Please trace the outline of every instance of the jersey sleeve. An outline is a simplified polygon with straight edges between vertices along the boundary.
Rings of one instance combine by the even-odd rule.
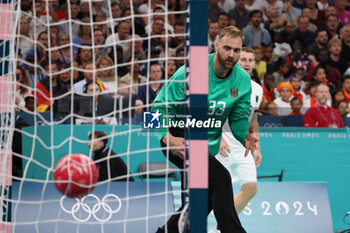
[[[167,115],[172,115],[181,114],[181,112],[184,108],[184,104],[173,103],[185,100],[184,88],[185,83],[184,82],[184,73],[185,69],[182,65],[175,73],[170,80],[166,83],[164,85],[156,97],[151,108],[152,113],[158,110],[161,114],[160,119],[163,123],[163,118]],[[160,129],[155,132],[160,141],[164,135],[168,133],[168,129]]]
[[[243,91],[243,95],[241,96],[239,100],[236,101],[231,110],[229,114],[229,125],[232,133],[235,138],[244,146],[244,142],[246,137],[249,130],[249,117],[250,107],[251,91],[251,87],[250,80],[244,87]]]

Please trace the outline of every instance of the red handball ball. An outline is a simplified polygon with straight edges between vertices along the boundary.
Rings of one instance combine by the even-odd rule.
[[[55,185],[59,192],[66,196],[71,198],[82,197],[88,194],[94,189],[95,185],[98,180],[98,170],[94,162],[87,155],[81,154],[75,153],[77,154],[69,154],[61,158],[55,166],[55,170],[53,176],[55,183]]]

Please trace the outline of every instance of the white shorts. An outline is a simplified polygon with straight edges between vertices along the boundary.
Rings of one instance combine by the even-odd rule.
[[[224,166],[230,173],[232,181],[232,183],[238,183],[241,185],[252,182],[257,182],[257,174],[254,159],[250,151],[249,152],[247,156],[248,157],[244,157],[244,152],[242,153],[238,153],[233,151],[232,147],[228,157],[225,157],[220,154],[218,154],[215,156],[217,160],[221,162]]]

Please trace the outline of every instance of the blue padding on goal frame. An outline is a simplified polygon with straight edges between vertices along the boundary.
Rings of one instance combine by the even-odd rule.
[[[188,112],[189,116],[190,114],[190,119],[194,119],[199,120],[206,121],[208,118],[207,114],[208,110],[208,95],[192,94],[189,97],[190,102],[190,106]],[[200,140],[207,140],[208,138],[207,129],[205,128],[189,128],[187,132],[186,138],[189,140],[193,139]]]
[[[206,0],[191,0],[190,2],[191,6],[190,21],[190,43],[193,47],[193,45],[200,46],[207,46],[208,44],[208,35],[207,37],[208,29],[208,23],[207,25],[208,19],[208,1]]]
[[[206,189],[193,189],[193,188],[189,190],[190,196],[190,200],[191,200],[189,205],[190,213],[190,226],[191,230],[196,230],[196,232],[207,232],[207,205],[208,199],[207,194],[208,196],[208,190]],[[192,214],[191,210],[194,210],[194,214]]]
[[[0,72],[0,76],[7,75],[8,73],[9,64],[9,60],[4,59],[4,58],[9,57],[10,47],[10,41],[8,40],[0,40]]]

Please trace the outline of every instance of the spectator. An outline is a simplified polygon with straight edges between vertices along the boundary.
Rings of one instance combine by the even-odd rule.
[[[230,20],[230,25],[235,25],[242,30],[246,27],[249,22],[250,18],[250,15],[248,10],[246,9],[244,0],[235,0],[236,4],[236,8],[235,6],[232,10],[231,9],[228,13]]]
[[[275,98],[275,93],[274,88],[275,90],[274,81],[274,77],[272,74],[268,73],[264,75],[264,81],[262,86],[263,88],[263,99],[260,108],[263,109],[264,109],[267,102],[273,102],[273,101]]]
[[[16,69],[16,100],[15,102],[17,107],[24,109],[25,107],[25,98],[29,95],[31,94],[30,86],[30,82],[27,74],[24,68],[20,66],[17,66]]]
[[[46,112],[52,104],[53,103],[52,99],[53,97],[57,97],[67,92],[68,90],[64,88],[59,78],[58,79],[58,74],[59,68],[57,64],[53,63],[46,63],[42,65],[44,67],[47,74],[47,78],[43,79],[36,84],[36,90],[35,94],[37,99],[37,112]]]
[[[130,0],[120,0],[120,2],[119,0],[122,11],[124,11],[126,9],[130,8]]]
[[[99,84],[101,90],[103,91],[106,89],[103,84],[100,80],[96,79],[95,75],[96,71],[96,68],[94,64],[90,63],[86,64],[85,63],[84,70],[84,74],[83,72],[84,79],[74,84],[73,88],[75,92],[79,94],[84,93],[84,88],[85,84],[89,81],[93,81],[95,77],[96,82]]]
[[[132,52],[134,52],[134,57],[141,61],[146,59],[146,55],[144,50],[142,46],[142,40],[140,36],[138,35],[133,35],[132,37],[132,41],[129,42],[128,50],[126,51],[124,55],[126,60],[129,60],[132,56]]]
[[[315,64],[316,59],[319,55],[319,53],[320,49],[325,48],[327,48],[328,39],[327,32],[325,29],[318,29],[316,32],[315,42],[308,46],[307,50],[309,57],[309,59],[313,61]]]
[[[143,105],[147,105],[147,109],[149,109],[148,105],[152,103],[158,93],[162,87],[164,83],[160,81],[162,77],[162,71],[161,66],[157,63],[153,63],[150,67],[150,83],[145,84],[141,86],[139,86],[138,91],[138,99],[142,100]]]
[[[121,6],[118,2],[114,1],[112,1],[111,4],[111,11],[112,15],[110,21],[111,19],[111,23],[110,28],[112,32],[116,26],[117,27],[121,17],[122,11]]]
[[[275,116],[279,116],[278,112],[278,108],[276,104],[272,101],[268,101],[270,102],[267,102],[265,108],[265,112],[269,115]]]
[[[208,17],[210,20],[211,21],[218,21],[218,18],[219,14],[224,12],[224,10],[219,7],[218,4],[218,0],[209,0]]]
[[[108,56],[109,52],[110,54],[111,49],[109,46],[108,48],[106,44],[105,46],[105,36],[102,30],[98,28],[95,28],[94,31],[94,44],[95,58],[97,59],[101,56]]]
[[[327,32],[328,38],[329,40],[333,38],[338,38],[340,33],[341,25],[340,25],[338,16],[335,14],[331,14],[327,16],[326,17],[326,24],[321,27],[321,28],[325,28]]]
[[[251,12],[257,10],[263,10],[264,5],[264,1],[254,0],[246,0],[245,2],[245,6],[247,10]]]
[[[99,80],[105,83],[108,82],[115,82],[114,65],[114,64],[111,58],[106,56],[100,56],[96,61],[97,72],[97,76]]]
[[[126,65],[124,65],[125,61],[124,56],[123,49],[121,46],[117,45],[114,48],[116,49],[112,49],[108,56],[112,59],[117,66],[117,75],[119,78],[126,74],[128,72],[127,69]],[[116,63],[115,61],[116,59]]]
[[[59,26],[59,30],[60,32],[71,36],[71,38],[74,38],[78,36],[78,32],[80,27],[80,19],[78,19],[79,10],[79,6],[75,3],[72,1],[71,0],[69,5],[68,3],[67,9],[70,7],[70,16],[68,11],[66,13],[66,14],[68,17],[69,15],[71,20],[69,24],[65,23],[60,24]]]
[[[34,2],[33,2],[31,11],[29,15],[28,21],[29,23],[29,34],[33,36],[33,37],[37,37],[39,33],[47,30],[47,28],[45,25],[45,23],[49,23],[50,19],[45,16],[41,16],[44,11],[44,6],[41,1],[36,1]]]
[[[345,98],[344,94],[343,89],[336,89],[332,94],[332,107],[337,108],[338,104],[342,101],[346,99]]]
[[[159,1],[155,0],[149,0],[151,1],[147,1],[139,6],[138,11],[142,14],[150,14],[157,8],[159,8],[163,10],[164,13],[165,9],[165,6],[157,3]]]
[[[263,47],[261,46],[253,46],[252,49],[254,50],[255,58],[255,65],[254,67],[257,72],[258,76],[260,80],[264,78],[263,77],[266,72],[266,62],[262,60],[263,56]]]
[[[175,58],[176,67],[178,68],[185,64],[185,49],[184,47],[180,47],[176,49],[175,55],[176,59]]]
[[[292,98],[292,94],[293,88],[291,84],[287,82],[281,82],[276,89],[280,96],[275,99],[274,102],[277,106],[279,115],[283,116],[288,115],[292,112],[290,101]]]
[[[346,25],[345,25],[341,31],[342,47],[342,52],[340,56],[345,60],[348,62],[348,66],[350,66],[350,24]]]
[[[344,101],[340,101],[336,109],[337,109],[341,117],[346,117],[350,116],[350,109],[349,105],[347,101],[343,100]]]
[[[118,32],[111,35],[107,38],[105,44],[109,46],[113,46],[117,44],[123,48],[123,51],[127,51],[129,47],[128,46],[129,41],[126,40],[129,40],[131,37],[130,32],[130,28],[131,28],[128,22],[127,21],[123,21],[118,24]]]
[[[286,19],[287,13],[286,15],[287,11],[291,17],[291,23],[296,26],[296,20],[292,11],[292,8],[290,2],[285,2],[283,5],[282,12],[281,16],[278,10],[275,6],[269,6],[266,13],[267,15],[267,20],[265,24],[265,27],[269,32],[272,38],[274,38],[274,34],[276,30],[278,32],[285,29],[284,28],[284,27],[287,23]]]
[[[216,50],[216,42],[218,42],[219,35],[218,37],[219,31],[219,27],[217,22],[213,21],[211,21],[210,23],[209,21],[208,34],[208,43],[209,53],[214,53]]]
[[[292,112],[288,115],[302,115],[301,110],[303,105],[301,100],[299,98],[295,97],[290,101],[291,103]]]
[[[76,68],[82,69],[88,64],[93,62],[92,56],[92,52],[91,47],[86,47],[89,45],[83,44],[82,47],[79,48],[77,54],[77,60],[73,62],[73,67],[78,67]],[[83,73],[82,71],[75,70],[74,75],[74,80],[80,81],[81,80],[84,78]]]
[[[307,51],[307,47],[312,44],[315,39],[315,35],[312,31],[308,30],[309,24],[309,18],[304,16],[300,16],[298,19],[298,24],[297,29],[294,29],[291,37],[292,43],[297,40],[300,42],[302,52],[303,52]]]
[[[310,20],[309,22],[317,26],[318,28],[325,20],[324,12],[319,10],[317,7],[316,2],[318,1],[314,0],[305,0],[305,2],[307,6],[310,10]]]
[[[46,60],[47,58],[48,39],[48,35],[47,31],[42,31],[38,36],[37,38],[38,42],[37,46],[32,48],[27,51],[26,56],[26,57],[33,56],[35,60],[36,64],[40,64]]]
[[[94,22],[97,22],[98,24],[94,26],[94,29],[98,29],[102,31],[103,35],[105,35],[107,37],[111,35],[111,29],[110,29],[106,20],[107,20],[107,14],[103,11],[97,11],[96,13]],[[100,2],[95,2],[98,3]]]
[[[349,104],[350,102],[350,75],[345,75],[343,79],[343,81],[342,85],[343,91],[345,98],[345,99]]]
[[[306,99],[306,95],[301,89],[301,79],[299,75],[295,73],[296,74],[292,74],[289,78],[289,80],[293,88],[292,92],[292,96],[301,100],[302,101]]]
[[[160,45],[160,39],[163,35],[164,30],[164,20],[161,18],[156,18],[153,23],[152,25],[152,29],[150,33],[151,34],[144,35],[144,37],[151,37],[146,39],[143,42],[143,47],[145,51],[149,47],[154,48]],[[175,31],[176,29],[176,25],[174,29]],[[172,47],[171,45],[168,46]],[[125,51],[124,48],[123,50]],[[150,39],[150,43],[149,41]],[[176,48],[176,45],[175,46]]]
[[[331,39],[328,44],[329,54],[330,52],[329,61],[329,65],[339,70],[340,74],[343,75],[348,67],[348,65],[347,61],[340,57],[340,55],[342,51],[342,42],[340,39],[336,38],[332,39]]]
[[[90,20],[90,5],[89,0],[81,0],[80,5],[80,10],[77,17],[79,19],[85,19],[83,18]]]
[[[329,6],[328,0],[318,0],[316,4],[317,4],[317,8],[322,11],[325,11]]]
[[[277,57],[285,57],[291,54],[292,53],[292,49],[290,45],[289,44],[285,42],[287,32],[283,29],[279,30],[277,30],[275,28],[274,33],[274,42],[275,40],[273,54]]]
[[[171,59],[168,59],[167,62],[167,79],[170,79],[176,71],[177,69],[176,70],[176,65],[175,60]]]
[[[217,22],[219,27],[219,31],[224,28],[228,26],[229,24],[229,17],[227,13],[223,12],[218,15],[218,19]]]
[[[57,25],[50,25],[55,22],[50,22],[49,26],[50,42],[50,47],[56,47],[57,45],[57,39],[59,34],[59,30]]]
[[[321,49],[319,53],[318,62],[319,60],[318,66],[323,68],[326,74],[327,83],[329,84],[330,83],[335,87],[340,87],[341,79],[341,75],[339,71],[335,68],[330,66],[329,63],[329,53],[327,49]],[[308,80],[310,80],[313,75],[314,77],[314,70],[316,69],[311,69],[309,72],[308,76]]]
[[[335,4],[334,4],[336,12],[339,18],[339,22],[345,25],[350,24],[350,11],[349,11],[345,9],[346,5],[346,0],[335,0]]]
[[[129,34],[132,35],[132,34],[136,34],[141,36],[146,34],[144,23],[142,19],[138,17],[134,17],[135,13],[136,12],[132,12],[130,8],[127,8],[122,11],[122,18],[127,18],[126,21],[129,24],[130,28]],[[134,19],[134,21],[131,20]],[[133,2],[135,2],[134,0]],[[137,15],[137,12],[136,13]]]
[[[263,59],[266,63],[267,67],[267,73],[271,73],[272,74],[276,69],[276,63],[274,55],[273,57],[273,52],[274,46],[271,42],[270,44],[263,46]]]
[[[329,92],[329,88],[326,84],[322,83],[316,87],[316,100],[317,102],[315,106],[308,109],[303,118],[303,122],[305,127],[332,128],[345,128],[344,124],[337,110],[332,107],[327,105],[327,102],[330,96]]]
[[[291,58],[292,58],[292,66],[297,69],[301,68],[306,71],[306,70],[309,71],[309,70],[314,68],[315,67],[311,60],[308,58],[307,53],[302,51],[300,43],[297,39],[293,44],[293,50]],[[317,64],[317,61],[316,62]]]
[[[172,34],[174,33],[174,28],[169,23],[165,21],[165,13],[164,8],[158,6],[153,9],[153,13],[152,20],[145,28],[146,33],[149,34],[152,28],[153,22],[155,19],[160,18],[163,20],[164,24],[164,29],[168,31]],[[140,13],[142,13],[141,11]]]
[[[60,58],[60,52],[58,48],[56,47],[52,48],[50,50],[50,56],[49,54],[48,58],[51,63],[54,63],[58,65],[59,66],[63,65],[62,64]]]
[[[296,8],[301,10],[305,8],[306,7],[307,7],[305,0],[293,0],[292,2],[292,6]]]
[[[301,16],[305,16],[308,17],[310,22],[309,25],[308,29],[311,31],[316,32],[318,28],[315,24],[311,23],[311,10],[308,8],[304,8],[301,13]]]
[[[35,88],[36,84],[41,80],[45,78],[45,76],[42,71],[41,67],[37,66],[37,61],[34,56],[33,54],[29,54],[25,56],[25,61],[27,62],[25,65],[26,72],[29,78],[31,88]]]
[[[34,95],[30,94],[32,95],[28,95],[25,99],[25,110],[31,112],[31,113],[35,112],[37,104],[36,101],[36,97],[35,99]]]
[[[107,11],[104,7],[103,9],[104,0],[96,0],[92,2],[93,6],[92,12],[93,16],[97,17],[98,12],[102,12],[107,16],[109,14],[108,9]]]
[[[133,177],[130,175],[127,167],[123,161],[111,148],[107,147],[108,141],[108,137],[105,132],[100,131],[96,131],[89,135],[89,140],[90,140],[88,145],[90,149],[94,154],[93,159],[95,162],[99,172],[97,173],[99,174],[98,181],[106,181],[104,180],[113,181],[134,181]]]
[[[16,39],[16,43],[17,47],[21,49],[24,55],[25,54],[26,54],[28,50],[32,48],[33,47],[33,43],[32,43],[34,39],[32,35],[29,34],[29,26],[28,19],[24,17],[21,17],[20,19],[19,30],[19,34]]]
[[[285,58],[279,57],[276,63],[276,68],[277,70],[273,73],[275,85],[276,88],[281,82],[285,82],[289,81],[285,78],[285,75],[287,75],[289,71],[289,64]]]
[[[284,4],[281,0],[266,0],[265,5],[266,6],[265,9],[268,9],[270,7],[274,7],[279,11],[277,12],[281,12]],[[290,2],[287,3],[291,4]]]
[[[234,8],[236,4],[235,5],[235,0],[219,0],[218,2],[218,6],[222,9],[223,9],[225,13],[227,13],[232,9]]]
[[[101,87],[100,89],[99,83],[91,81],[87,81],[83,88],[83,93],[87,94],[88,95],[93,96],[93,100],[96,102],[94,103],[96,111],[97,111],[98,99],[99,94],[102,92]]]
[[[78,36],[73,38],[73,49],[75,50],[77,50],[81,47],[79,46],[84,44],[87,45],[91,45],[91,26],[82,24],[83,25],[80,25],[78,33]],[[82,21],[82,23],[89,24],[91,24],[91,22],[89,18],[83,18]]]
[[[326,19],[328,16],[328,15],[335,14],[336,14],[336,11],[334,6],[331,5],[327,7],[326,8],[324,11]]]
[[[183,22],[178,21],[178,22],[175,23],[174,28],[174,37],[172,37],[170,42],[169,45],[170,48],[176,49],[185,45],[184,42],[185,38],[183,34],[185,33],[185,27]]]
[[[67,89],[67,91],[68,91],[72,90],[73,82],[73,71],[71,70],[71,66],[67,64],[62,64],[64,65],[60,66],[60,72],[61,72],[59,76],[60,80],[62,84],[63,88]]]
[[[58,42],[57,43],[60,48],[59,53],[60,51],[60,59],[61,63],[70,64],[73,62],[77,55],[77,51],[73,50],[73,51],[71,50],[70,39],[69,35],[64,33],[60,33],[57,38]]]
[[[248,47],[252,47],[256,45],[267,44],[271,43],[271,38],[269,32],[264,28],[259,25],[262,23],[262,12],[259,10],[255,10],[250,13],[250,25],[246,26],[243,30],[244,38],[244,45]]]
[[[121,78],[120,81],[127,84],[131,89],[131,93],[134,94],[138,94],[138,90],[140,85],[147,82],[147,78],[141,75],[140,74],[140,66],[139,59],[136,58],[135,57],[133,61],[131,58],[127,61],[130,62],[130,65],[128,65],[128,73]]]

